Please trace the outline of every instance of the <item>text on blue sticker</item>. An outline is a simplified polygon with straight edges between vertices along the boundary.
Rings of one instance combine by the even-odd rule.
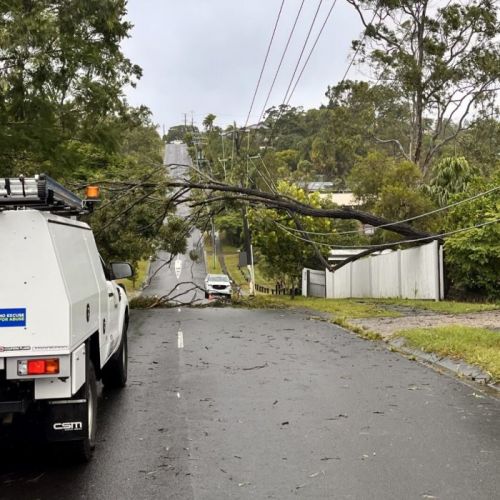
[[[26,308],[12,308],[10,309],[0,309],[0,327],[26,327]]]

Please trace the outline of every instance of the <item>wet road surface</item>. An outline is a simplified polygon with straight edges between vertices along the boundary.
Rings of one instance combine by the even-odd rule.
[[[0,499],[111,499],[425,499],[498,499],[500,460],[500,402],[475,389],[389,351],[381,345],[361,339],[329,323],[310,319],[306,313],[218,308],[178,308],[148,311],[134,311],[131,317],[129,383],[123,391],[102,394],[100,399],[98,441],[93,462],[86,466],[76,466],[39,455],[29,457],[21,450],[14,458],[2,449],[0,469]]]
[[[167,263],[171,256],[166,251],[159,252],[157,259],[151,264],[149,285],[144,291],[144,295],[161,296],[171,291],[176,287],[172,295],[178,295],[177,299],[180,303],[203,302],[204,298],[203,286],[206,273],[205,269],[203,248],[201,232],[194,227],[187,239],[187,254],[176,256],[171,263]],[[166,174],[173,179],[180,179],[189,175],[189,168],[183,165],[193,165],[185,144],[166,144],[164,163],[166,167]],[[177,216],[186,217],[189,213],[189,207],[180,204],[177,208]],[[190,259],[189,254],[193,249],[199,257],[196,262]]]

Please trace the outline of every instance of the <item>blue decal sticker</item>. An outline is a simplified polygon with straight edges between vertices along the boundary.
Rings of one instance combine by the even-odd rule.
[[[5,327],[26,327],[26,308],[14,308],[12,309],[0,309],[0,328]]]

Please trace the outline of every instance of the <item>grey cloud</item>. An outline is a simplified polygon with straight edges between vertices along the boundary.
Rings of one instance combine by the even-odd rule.
[[[128,0],[128,18],[135,25],[130,38],[122,45],[128,57],[143,68],[144,75],[135,89],[127,89],[127,99],[134,105],[145,104],[152,109],[155,121],[168,127],[181,122],[185,113],[195,112],[195,120],[199,123],[209,111],[218,116],[218,123],[224,125],[233,121],[244,123],[281,0]],[[360,24],[352,8],[339,1],[292,100],[292,104],[306,107],[318,106],[323,99],[326,87],[340,79],[346,67],[351,40],[359,35]],[[252,115],[253,120],[257,119],[279,60],[300,1],[288,0],[285,5],[262,84]],[[304,11],[270,101],[270,105],[280,104],[297,59],[317,2],[312,0],[306,0]],[[321,10],[317,30],[333,0],[327,0]]]

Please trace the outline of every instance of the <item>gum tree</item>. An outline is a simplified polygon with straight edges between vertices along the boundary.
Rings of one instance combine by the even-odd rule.
[[[434,8],[429,0],[347,0],[357,11],[364,27],[363,39],[352,43],[361,56],[360,62],[370,64],[378,81],[390,86],[407,100],[411,112],[409,137],[405,145],[395,137],[376,137],[379,143],[391,143],[398,147],[405,158],[418,164],[425,174],[428,170],[432,160],[442,147],[449,143],[471,126],[479,111],[484,116],[493,111],[495,99],[500,86],[500,45],[498,41],[499,25],[498,14],[493,0],[474,0],[463,3],[451,1],[442,7]]]

